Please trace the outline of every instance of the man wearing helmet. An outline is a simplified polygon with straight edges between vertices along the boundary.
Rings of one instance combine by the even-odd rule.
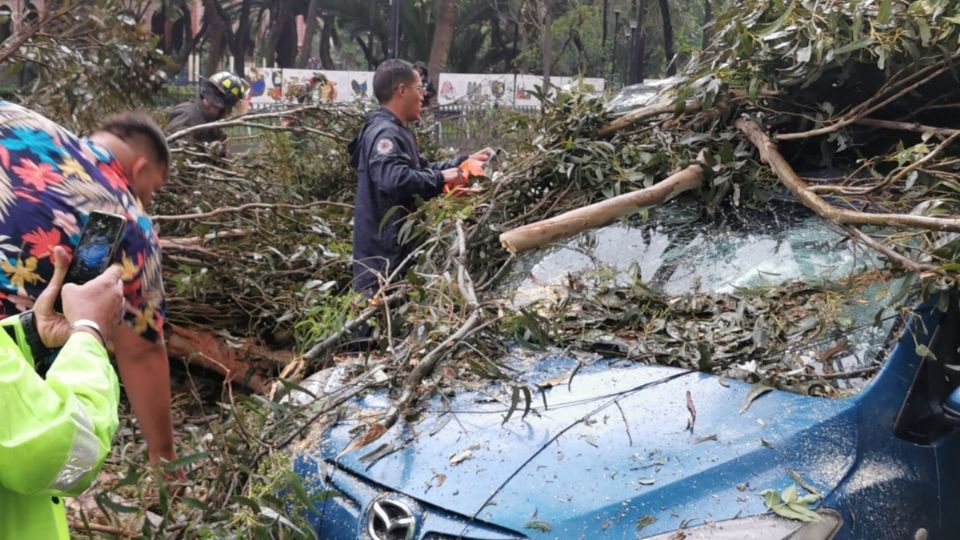
[[[250,88],[245,80],[230,72],[224,71],[215,74],[203,82],[197,97],[194,101],[182,103],[176,106],[168,113],[166,129],[167,133],[174,133],[183,129],[216,121],[221,119],[230,114],[237,105],[243,101]],[[207,128],[192,132],[191,136],[198,142],[204,143],[226,140],[226,134],[220,128]]]

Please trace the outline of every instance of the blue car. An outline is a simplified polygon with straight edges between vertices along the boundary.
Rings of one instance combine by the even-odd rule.
[[[425,400],[416,419],[402,420],[367,448],[343,452],[372,414],[388,409],[393,398],[385,389],[354,398],[341,418],[298,446],[293,465],[318,504],[305,515],[318,538],[391,540],[624,539],[688,540],[711,539],[960,539],[960,501],[960,438],[957,433],[960,404],[960,316],[950,296],[939,295],[923,303],[907,294],[912,278],[886,277],[843,300],[838,317],[845,322],[847,347],[821,356],[837,336],[798,344],[810,353],[792,355],[779,366],[819,373],[802,393],[745,382],[763,365],[746,357],[723,376],[698,370],[636,362],[612,354],[530,353],[519,346],[504,362],[534,391],[531,406],[512,407],[510,385],[497,381],[466,382],[460,390]],[[798,281],[829,283],[882,266],[876,258],[816,217],[799,210],[769,213],[736,226],[694,220],[683,210],[669,207],[642,226],[615,225],[525,259],[509,288],[515,302],[540,302],[562,293],[563,276],[603,264],[624,276],[637,274],[653,288],[672,296],[694,290],[735,293],[746,288]],[[348,367],[323,374],[319,390],[336,393],[346,386]],[[610,336],[605,352],[635,345]]]

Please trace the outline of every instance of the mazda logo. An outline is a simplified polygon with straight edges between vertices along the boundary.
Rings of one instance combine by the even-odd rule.
[[[393,498],[382,498],[373,502],[368,508],[366,518],[367,532],[372,540],[412,540],[415,536],[417,527],[416,518],[410,506],[404,502]]]

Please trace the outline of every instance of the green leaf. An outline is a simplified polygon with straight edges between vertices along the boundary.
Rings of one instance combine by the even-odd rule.
[[[542,532],[550,532],[552,529],[550,525],[547,522],[538,520],[529,521],[525,526],[526,529],[536,530]]]
[[[128,470],[128,474],[123,478],[114,485],[117,487],[132,485],[136,485],[139,481],[142,475],[131,465]]]
[[[298,474],[291,470],[287,470],[288,485],[293,489],[294,493],[299,501],[308,511],[314,507],[314,503],[306,491],[303,485],[302,480]]]
[[[748,89],[748,94],[752,100],[757,98],[760,81],[759,74],[754,73],[751,77]]]
[[[524,419],[529,413],[531,409],[532,403],[532,394],[529,388],[524,385],[521,389],[524,396],[525,404],[524,412],[521,418]]]
[[[252,499],[248,497],[238,495],[231,498],[231,501],[242,505],[247,507],[252,510],[256,514],[260,514],[261,510],[260,506],[257,502]]]
[[[921,40],[922,47],[928,47],[931,37],[931,30],[928,23],[922,18],[917,18],[917,24],[919,28]]]
[[[868,36],[852,42],[833,50],[835,55],[840,55],[855,51],[869,46],[874,43],[874,39]]]
[[[512,389],[511,398],[511,403],[508,411],[502,423],[502,426],[506,424],[512,416],[518,407],[520,394],[520,387],[515,385]]]
[[[781,16],[768,26],[760,30],[757,35],[760,36],[766,36],[778,30],[782,27],[792,14],[796,6],[796,0],[793,0]]]
[[[922,358],[929,358],[935,361],[935,356],[929,348],[925,345],[917,345],[915,350],[917,355]]]
[[[796,502],[798,498],[798,494],[797,487],[794,483],[783,490],[781,497],[784,502],[788,504],[791,503]]]
[[[753,385],[744,398],[740,410],[741,414],[745,413],[756,399],[765,394],[774,388],[768,384],[761,382]]]
[[[112,500],[105,492],[102,492],[96,496],[97,502],[117,513],[136,513],[140,511],[139,507],[123,505]]]
[[[789,519],[806,522],[818,522],[824,520],[821,516],[806,506],[808,504],[819,500],[819,496],[811,495],[800,498],[798,496],[796,484],[792,484],[780,493],[770,489],[760,492],[768,509],[780,516]]]
[[[803,505],[798,503],[791,503],[786,505],[788,509],[798,516],[801,521],[812,522],[820,522],[824,520],[819,514]]]
[[[188,466],[209,456],[209,452],[204,451],[194,454],[181,457],[174,461],[167,464],[166,467],[167,472],[173,472],[177,470]]]
[[[887,24],[890,20],[892,15],[893,0],[882,0],[878,12],[878,14],[875,20],[876,24],[881,25]]]
[[[199,510],[206,512],[210,509],[209,505],[198,499],[190,497],[181,497],[179,500],[187,506]]]
[[[383,228],[388,221],[395,213],[403,208],[403,207],[399,205],[390,208],[384,215],[380,222],[378,226],[378,232],[382,234]]]
[[[640,533],[643,529],[652,524],[656,522],[656,517],[649,515],[645,515],[636,521],[637,532]]]

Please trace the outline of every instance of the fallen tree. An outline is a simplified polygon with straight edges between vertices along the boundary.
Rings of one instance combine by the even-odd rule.
[[[404,238],[419,238],[408,276],[384,276],[388,289],[369,302],[350,292],[350,219],[353,179],[340,139],[358,127],[362,110],[317,106],[294,113],[309,128],[291,132],[270,116],[231,120],[236,141],[256,133],[258,147],[222,158],[214,151],[177,145],[177,163],[158,218],[165,244],[165,276],[170,296],[171,336],[187,341],[184,357],[225,356],[238,364],[222,364],[230,380],[255,372],[260,390],[273,381],[280,390],[325,367],[351,362],[337,355],[357,327],[370,325],[372,340],[343,392],[319,396],[310,412],[268,400],[227,399],[223,445],[191,447],[198,452],[213,452],[217,459],[194,482],[207,487],[171,526],[204,518],[223,530],[265,527],[246,500],[277,506],[265,493],[297,490],[258,469],[286,470],[276,451],[350,412],[340,405],[373,388],[386,389],[390,407],[362,415],[364,425],[346,451],[364,448],[393,426],[415,419],[420,396],[486,378],[506,379],[503,388],[524,386],[496,364],[513,342],[586,349],[597,336],[616,342],[633,361],[662,363],[812,393],[838,379],[868,375],[876,368],[846,373],[811,374],[786,363],[784,352],[790,345],[837,329],[830,303],[835,291],[798,283],[734,295],[694,292],[670,296],[653,290],[640,278],[625,284],[591,275],[570,276],[572,293],[557,311],[511,308],[496,285],[525,259],[503,250],[501,240],[518,252],[633,213],[677,195],[705,220],[744,209],[768,213],[770,199],[793,198],[887,259],[891,267],[852,277],[839,286],[860,290],[903,270],[917,273],[913,292],[928,293],[953,287],[959,267],[960,161],[956,158],[959,91],[954,80],[960,25],[950,2],[806,3],[747,0],[716,10],[712,45],[694,58],[658,101],[618,119],[608,118],[602,102],[576,92],[557,92],[535,118],[505,119],[510,157],[479,194],[468,198],[440,198],[423,205],[404,228]],[[704,338],[730,319],[737,325],[722,341]],[[757,362],[749,373],[733,367],[745,357]],[[247,352],[237,355],[222,345],[232,340]],[[220,343],[185,337],[213,335]],[[830,346],[829,355],[849,345]],[[402,293],[393,288],[406,277]]]

